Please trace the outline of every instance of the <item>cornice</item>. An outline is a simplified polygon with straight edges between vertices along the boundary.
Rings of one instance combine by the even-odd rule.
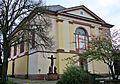
[[[66,13],[57,13],[57,15],[60,15],[68,17],[73,18],[80,20],[82,20],[90,22],[99,24],[103,26],[103,27],[112,28],[114,25],[103,23],[105,22],[102,22],[92,19],[80,16]]]
[[[59,19],[57,19],[56,22],[63,22],[65,20]]]
[[[91,25],[91,24],[83,22],[75,21],[74,20],[71,22],[78,24],[89,26],[89,27],[93,28],[95,27]]]

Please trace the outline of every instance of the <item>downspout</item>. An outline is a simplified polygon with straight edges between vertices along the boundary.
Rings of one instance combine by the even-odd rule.
[[[28,79],[29,71],[29,41],[27,39],[26,46],[26,52],[25,53],[27,57],[27,70],[26,79]],[[29,38],[29,32],[26,32],[27,36],[26,34],[27,37],[25,38]]]
[[[12,77],[15,77],[14,72],[15,60],[16,59],[13,59],[12,66]]]

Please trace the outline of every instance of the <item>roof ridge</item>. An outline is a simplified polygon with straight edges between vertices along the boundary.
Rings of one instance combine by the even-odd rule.
[[[47,5],[50,6],[62,6],[58,4],[56,5]]]
[[[45,7],[52,7],[55,6],[53,7],[58,6],[65,8],[64,6],[57,4],[59,5],[49,5]]]
[[[66,8],[60,5],[48,5],[50,6],[46,6],[48,10],[55,11],[55,12],[62,9],[64,9]]]

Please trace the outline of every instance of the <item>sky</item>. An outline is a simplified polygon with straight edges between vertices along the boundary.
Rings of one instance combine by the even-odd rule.
[[[43,2],[47,5],[58,5],[58,4],[63,6],[67,8],[81,5],[84,5],[97,15],[104,20],[104,21],[113,25],[116,25],[111,29],[113,30],[120,29],[120,0],[43,0]]]

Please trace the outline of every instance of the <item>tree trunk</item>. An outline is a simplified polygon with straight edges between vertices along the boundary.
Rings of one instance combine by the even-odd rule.
[[[3,52],[3,58],[2,71],[2,84],[6,84],[7,71],[8,65],[8,59],[10,54],[10,50],[9,43],[8,41],[4,41],[3,46],[4,51]]]
[[[109,66],[111,73],[113,80],[116,80],[118,78],[114,76],[116,75],[115,74],[112,66],[109,65]]]

